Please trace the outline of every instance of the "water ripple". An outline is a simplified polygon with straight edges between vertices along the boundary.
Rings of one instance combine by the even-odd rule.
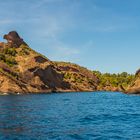
[[[133,139],[136,140],[140,139],[140,128],[139,124],[140,120],[140,96],[128,96],[124,94],[119,93],[105,92],[97,92],[93,93],[81,93],[51,94],[14,96],[0,96],[0,140],[15,140],[13,139],[21,140],[70,140],[91,140],[89,139],[98,140],[109,140],[107,139],[116,140],[129,140]]]

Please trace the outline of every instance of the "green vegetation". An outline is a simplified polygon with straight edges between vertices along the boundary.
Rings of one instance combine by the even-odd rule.
[[[75,73],[66,72],[64,75],[64,79],[72,81],[74,83],[82,83],[84,80],[81,76]]]
[[[2,61],[6,63],[7,65],[12,66],[16,65],[17,63],[15,59],[15,57],[17,53],[16,49],[14,48],[5,48],[4,50],[3,48],[0,52],[0,61]]]
[[[130,85],[133,80],[134,82],[135,77],[136,76],[132,74],[128,74],[127,72],[118,73],[118,74],[102,73],[98,71],[93,71],[93,72],[99,79],[99,86],[102,87],[110,86],[113,87],[119,87],[121,86],[125,88],[129,85]]]
[[[22,44],[20,47],[21,49],[19,53],[19,55],[23,55],[21,56],[25,55],[29,55],[31,50],[27,45],[28,44]]]
[[[16,56],[17,52],[15,48],[5,48],[3,51],[3,53],[8,55],[15,56]]]
[[[65,73],[64,76],[65,79],[71,79],[72,75],[69,73]]]
[[[6,63],[7,65],[12,66],[16,65],[17,64],[16,60],[12,57],[11,56],[7,56],[3,54],[0,53],[0,60]]]

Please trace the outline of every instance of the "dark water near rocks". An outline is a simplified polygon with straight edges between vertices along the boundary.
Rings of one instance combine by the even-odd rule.
[[[0,139],[3,140],[66,140],[101,140],[109,140],[107,139],[116,140],[130,140],[140,140],[140,96],[132,95],[127,95],[119,93],[105,92],[96,92],[94,93],[72,93],[40,95],[30,95],[4,96],[0,96]]]

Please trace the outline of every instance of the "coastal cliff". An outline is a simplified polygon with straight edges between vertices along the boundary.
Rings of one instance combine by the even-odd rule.
[[[74,64],[67,63],[61,62],[54,62],[50,60],[46,57],[38,53],[30,48],[18,34],[17,32],[13,31],[2,37],[7,40],[7,43],[1,42],[0,45],[0,93],[38,93],[59,92],[64,92],[85,91],[94,91],[97,89],[98,79],[95,74],[91,71],[87,70],[87,69]]]
[[[29,47],[26,42],[22,39],[16,31],[12,31],[2,37],[8,41],[5,43],[0,41],[0,94],[14,94],[21,93],[19,94],[39,93],[62,92],[66,92],[89,91],[119,91],[127,93],[140,93],[140,71],[136,71],[136,76],[128,73],[124,72],[120,74],[116,74],[102,73],[98,71],[92,71],[78,65],[67,62],[58,62],[49,60],[48,58],[38,53]]]

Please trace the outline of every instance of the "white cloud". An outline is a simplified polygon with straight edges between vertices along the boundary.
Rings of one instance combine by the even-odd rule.
[[[56,42],[53,42],[51,47],[52,47],[54,51],[57,55],[62,56],[68,57],[72,55],[76,55],[80,53],[80,50],[79,50],[72,46],[65,44],[64,43],[59,41],[54,41]]]

